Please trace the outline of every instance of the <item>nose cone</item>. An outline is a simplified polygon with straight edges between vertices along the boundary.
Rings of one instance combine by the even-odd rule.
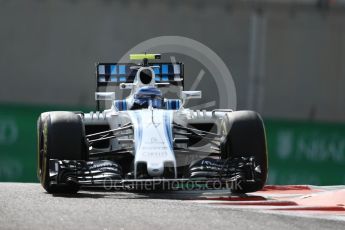
[[[174,175],[177,176],[176,161],[172,144],[172,127],[171,127],[173,116],[172,111],[168,111],[157,109],[151,111],[145,109],[138,112],[129,111],[134,128],[135,150],[135,155],[134,164],[135,170],[134,174],[136,178],[137,173],[136,169],[138,164],[146,162],[148,174],[153,177],[160,177],[164,175],[164,168],[165,164],[173,165],[174,171]]]

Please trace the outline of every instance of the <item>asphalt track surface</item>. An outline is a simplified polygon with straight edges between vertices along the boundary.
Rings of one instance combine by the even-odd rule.
[[[145,193],[93,191],[82,191],[75,195],[64,195],[54,196],[46,193],[39,184],[13,183],[0,183],[0,229],[110,229],[185,229],[253,229],[258,230],[263,229],[267,230],[322,229],[344,229],[345,221],[319,218],[267,213],[255,210],[233,208],[228,206],[205,204],[201,202],[192,202],[203,196],[206,191],[186,191],[151,193]]]

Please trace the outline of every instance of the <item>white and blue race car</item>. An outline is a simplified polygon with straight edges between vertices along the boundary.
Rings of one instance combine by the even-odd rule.
[[[76,193],[79,189],[90,187],[152,189],[164,188],[229,187],[232,192],[245,193],[259,190],[264,186],[267,176],[267,149],[264,125],[260,115],[252,111],[236,111],[220,109],[210,111],[185,109],[186,100],[201,98],[201,91],[183,91],[184,67],[182,63],[162,63],[154,60],[160,58],[160,54],[133,54],[131,60],[140,60],[140,63],[98,63],[97,68],[97,90],[95,94],[97,102],[97,112],[84,113],[63,111],[45,112],[40,115],[37,126],[38,140],[38,177],[45,190],[49,193]],[[171,87],[178,90],[181,98],[175,99],[166,98],[163,91]],[[115,100],[115,88],[131,92],[123,99]],[[107,108],[100,110],[102,102]]]

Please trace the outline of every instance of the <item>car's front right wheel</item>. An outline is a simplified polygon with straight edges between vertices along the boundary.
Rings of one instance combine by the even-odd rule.
[[[47,112],[41,114],[37,122],[38,148],[38,162],[37,173],[40,181],[45,190],[49,193],[76,193],[79,189],[78,184],[72,183],[56,184],[52,183],[49,173],[49,169],[50,159],[69,160],[86,160],[87,156],[84,126],[81,117],[77,114],[70,112]]]

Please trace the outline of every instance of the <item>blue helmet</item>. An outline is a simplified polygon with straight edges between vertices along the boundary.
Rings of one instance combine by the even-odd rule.
[[[151,103],[153,108],[161,108],[163,104],[163,99],[162,92],[158,89],[154,87],[150,86],[146,86],[137,90],[134,94],[134,102],[133,106],[136,108],[148,108],[148,107],[151,101]]]

